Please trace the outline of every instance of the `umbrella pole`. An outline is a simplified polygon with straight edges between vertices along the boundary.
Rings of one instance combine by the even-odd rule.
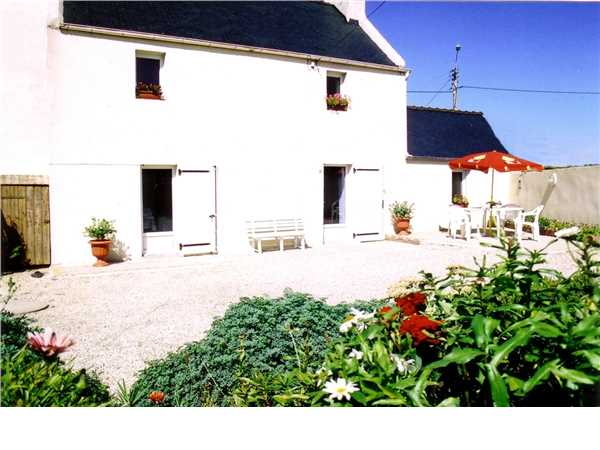
[[[494,173],[495,171],[492,167],[491,169],[492,173],[491,188],[491,193],[490,202],[492,205],[493,201],[494,185]]]

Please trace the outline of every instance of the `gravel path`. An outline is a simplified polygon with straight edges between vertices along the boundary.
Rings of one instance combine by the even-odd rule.
[[[440,235],[424,235],[420,245],[388,241],[365,244],[265,253],[261,255],[145,258],[139,261],[116,264],[103,268],[79,267],[47,269],[43,278],[32,278],[28,272],[13,275],[19,285],[18,295],[12,304],[13,308],[42,301],[49,304],[49,309],[30,314],[41,324],[74,336],[76,344],[66,356],[72,358],[75,367],[84,367],[97,370],[103,380],[113,387],[123,378],[129,385],[148,360],[159,358],[188,342],[200,339],[210,326],[214,318],[223,314],[227,307],[241,297],[259,295],[279,296],[287,288],[325,298],[332,303],[383,297],[389,285],[403,278],[416,275],[422,268],[440,275],[449,264],[473,265],[473,258],[487,253],[489,260],[496,260],[496,250],[480,246],[476,243],[453,242]],[[549,266],[570,273],[575,268],[562,242],[552,248],[548,258]],[[528,243],[528,246],[542,247],[543,243]]]

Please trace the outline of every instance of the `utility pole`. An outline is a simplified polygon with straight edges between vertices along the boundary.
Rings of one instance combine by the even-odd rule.
[[[455,48],[456,52],[455,57],[455,63],[454,67],[451,71],[451,76],[452,86],[451,88],[453,100],[453,105],[452,109],[457,111],[458,107],[458,82],[459,78],[458,61],[458,56],[461,49],[461,45],[457,44]]]

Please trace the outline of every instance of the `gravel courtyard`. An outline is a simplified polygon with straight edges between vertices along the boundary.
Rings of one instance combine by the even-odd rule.
[[[475,242],[453,241],[440,234],[421,236],[421,245],[389,241],[301,250],[278,251],[254,255],[144,258],[138,261],[115,264],[104,268],[76,267],[44,269],[42,278],[32,278],[30,271],[13,275],[19,286],[17,297],[10,308],[17,311],[32,305],[50,305],[45,309],[31,314],[42,327],[49,327],[74,337],[76,344],[65,356],[73,359],[74,366],[95,369],[112,388],[123,378],[129,385],[148,360],[159,358],[188,342],[200,339],[210,326],[212,321],[241,297],[261,295],[278,296],[287,288],[325,298],[332,303],[383,297],[389,285],[403,278],[416,275],[422,268],[438,274],[451,264],[473,266],[473,258],[488,255],[488,261],[496,261],[497,250],[480,246]],[[562,241],[549,248],[548,265],[569,274],[575,267]],[[544,238],[540,243],[527,242],[528,248],[541,248],[550,238]]]

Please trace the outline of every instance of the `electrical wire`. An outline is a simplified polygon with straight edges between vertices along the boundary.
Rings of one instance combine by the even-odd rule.
[[[600,91],[572,91],[550,90],[519,89],[515,88],[506,88],[490,87],[480,86],[462,85],[457,88],[462,89],[475,89],[482,90],[503,91],[514,92],[533,93],[556,94],[565,94],[588,95],[600,95]]]
[[[449,91],[444,91],[445,87],[451,82],[451,79],[448,79],[440,89],[434,94],[426,105],[426,107],[430,105],[437,96],[442,92],[451,92]]]
[[[334,47],[338,47],[345,39],[353,33],[355,32],[356,28],[352,28],[349,32],[340,39],[334,46]],[[369,18],[377,12],[387,1],[382,1],[379,5],[372,10],[366,17]]]

